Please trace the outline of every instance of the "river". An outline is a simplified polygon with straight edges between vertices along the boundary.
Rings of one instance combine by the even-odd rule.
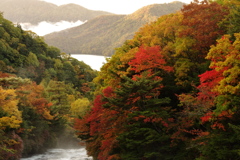
[[[87,156],[87,154],[85,148],[81,148],[77,149],[49,149],[46,153],[37,155],[27,158],[22,158],[19,160],[92,160],[92,158]]]
[[[100,69],[105,62],[106,64],[106,58],[108,58],[104,56],[92,55],[76,54],[72,54],[71,57],[78,59],[80,61],[82,61],[87,64],[93,69],[99,71],[100,71]]]
[[[83,146],[82,148],[76,149],[51,149],[46,152],[47,153],[31,156],[33,157],[26,158],[22,158],[19,160],[92,160],[92,158],[87,156],[86,150]],[[106,58],[105,56],[87,55],[78,54],[74,54],[70,56],[77,59],[80,61],[82,61],[87,64],[93,69],[100,71],[100,69],[105,62],[106,64]]]

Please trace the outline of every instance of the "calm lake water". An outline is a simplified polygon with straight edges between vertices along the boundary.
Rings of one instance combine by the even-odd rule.
[[[106,58],[108,57],[102,56],[92,55],[76,54],[72,54],[71,57],[78,59],[80,61],[82,61],[90,66],[92,67],[90,68],[100,71],[100,69],[105,62],[106,64]]]

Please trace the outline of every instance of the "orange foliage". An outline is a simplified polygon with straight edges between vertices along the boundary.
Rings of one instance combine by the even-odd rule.
[[[207,112],[204,116],[200,118],[202,122],[203,123],[207,122],[212,118],[212,114],[214,113],[210,112]]]
[[[17,89],[18,91],[18,95],[21,95],[19,96],[24,97],[26,93],[27,95],[27,99],[22,103],[25,103],[36,110],[36,112],[42,116],[44,118],[48,120],[52,120],[53,119],[53,115],[50,114],[50,108],[52,105],[52,103],[50,102],[43,96],[44,90],[43,86],[39,85],[38,85],[35,83],[30,83],[32,84],[22,86]]]
[[[131,60],[128,64],[131,66],[131,70],[135,71],[136,73],[140,73],[143,71],[150,71],[150,73],[152,73],[156,71],[161,69],[168,72],[172,72],[174,67],[166,66],[166,62],[162,53],[160,52],[162,52],[159,47],[160,46],[146,47],[142,47],[144,46],[140,47],[138,52],[136,52],[135,57],[135,58]]]
[[[219,36],[224,34],[224,29],[220,28],[218,24],[228,13],[227,9],[221,5],[215,2],[210,2],[206,0],[204,0],[200,2],[196,0],[189,5],[185,5],[181,11],[182,11],[184,17],[182,23],[186,28],[181,32],[180,33],[180,37],[189,36],[189,37],[193,37],[196,41],[197,42],[193,45],[194,51],[195,49],[202,54],[197,56],[202,58],[203,59],[204,59],[209,50],[210,46],[216,43],[216,40]]]
[[[0,71],[0,78],[13,77],[14,77],[14,76],[7,73],[4,73]]]
[[[81,91],[85,93],[90,91],[91,89],[88,85],[88,83],[82,83]]]

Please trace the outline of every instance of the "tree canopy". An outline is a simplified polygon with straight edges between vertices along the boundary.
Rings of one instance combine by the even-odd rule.
[[[97,86],[95,93],[95,98],[92,109],[83,117],[76,119],[75,128],[80,138],[86,141],[88,154],[97,159],[107,160],[125,159],[134,160],[143,159],[147,160],[170,159],[186,160],[229,159],[236,159],[240,158],[239,149],[239,96],[239,32],[237,23],[239,19],[237,15],[239,8],[238,1],[195,1],[183,7],[181,11],[159,17],[157,21],[145,25],[136,32],[133,39],[127,40],[121,47],[117,48],[115,53],[102,68],[99,74],[94,80]]]

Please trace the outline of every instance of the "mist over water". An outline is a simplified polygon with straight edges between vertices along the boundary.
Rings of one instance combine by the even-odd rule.
[[[61,31],[66,29],[78,26],[83,24],[87,21],[83,22],[79,20],[75,22],[64,21],[56,22],[56,23],[44,21],[41,22],[36,25],[34,25],[30,23],[19,23],[21,26],[23,30],[30,30],[36,33],[37,35],[42,36],[43,36],[50,33],[55,32]]]

